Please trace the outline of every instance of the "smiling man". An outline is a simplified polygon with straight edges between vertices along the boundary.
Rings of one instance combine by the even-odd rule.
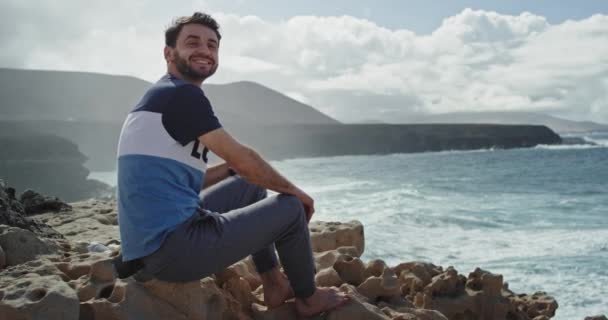
[[[118,148],[118,205],[122,255],[115,261],[120,277],[128,276],[138,269],[143,273],[165,281],[193,281],[215,273],[251,254],[263,282],[265,303],[273,308],[295,296],[296,310],[305,317],[338,307],[349,299],[335,288],[316,288],[314,281],[314,264],[307,224],[314,212],[314,202],[312,198],[280,174],[254,150],[238,142],[223,129],[201,87],[203,81],[214,74],[218,67],[220,42],[219,25],[208,14],[196,13],[191,16],[178,18],[166,31],[164,55],[168,71],[143,97],[124,121]],[[207,153],[210,149],[226,162],[207,169]],[[275,190],[279,195],[267,197],[266,189]],[[285,272],[281,273],[276,251]]]

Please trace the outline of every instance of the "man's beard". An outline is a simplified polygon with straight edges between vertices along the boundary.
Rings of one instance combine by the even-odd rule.
[[[182,58],[179,52],[175,51],[175,63],[178,70],[183,76],[191,80],[198,81],[203,81],[207,78],[213,75],[216,71],[218,67],[218,63],[214,64],[208,72],[201,71],[195,70],[197,69],[192,68],[188,61]]]

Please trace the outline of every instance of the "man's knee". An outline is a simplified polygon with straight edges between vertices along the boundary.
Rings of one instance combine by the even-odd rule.
[[[294,218],[297,219],[301,218],[305,216],[305,210],[303,205],[301,201],[295,196],[287,194],[277,194],[277,199],[282,206],[285,211],[285,214],[293,214]]]

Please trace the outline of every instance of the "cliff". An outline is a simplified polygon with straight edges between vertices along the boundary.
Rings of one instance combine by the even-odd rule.
[[[267,125],[228,121],[223,123],[226,129],[244,143],[258,149],[265,158],[274,160],[286,158],[400,153],[451,150],[466,150],[496,148],[513,148],[530,147],[540,144],[561,144],[561,138],[547,127],[525,125],[442,124],[391,125],[387,124],[299,124]],[[121,124],[110,123],[56,121],[0,121],[0,135],[18,132],[57,135],[75,142],[80,150],[88,157],[86,166],[95,171],[108,171],[115,170],[116,150]]]
[[[513,125],[451,124],[431,124],[403,125],[373,124],[332,125],[298,125],[266,126],[234,125],[229,123],[225,126],[242,141],[259,149],[262,154],[272,159],[348,155],[362,155],[419,152],[450,150],[467,150],[497,148],[515,148],[530,147],[542,144],[560,144],[562,138],[545,126]]]
[[[0,179],[4,179],[18,190],[22,191],[29,188],[33,188],[54,196],[59,196],[66,200],[71,201],[97,196],[110,191],[110,187],[98,181],[87,179],[90,171],[83,165],[87,158],[78,149],[77,145],[64,138],[50,135],[32,135],[20,134],[18,129],[6,134],[12,134],[7,136],[0,135]]]

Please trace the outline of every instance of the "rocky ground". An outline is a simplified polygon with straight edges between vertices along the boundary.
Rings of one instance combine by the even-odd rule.
[[[142,282],[131,278],[118,280],[110,261],[120,250],[115,201],[111,200],[91,200],[68,204],[31,192],[18,198],[0,182],[0,320],[51,319],[230,319],[280,320],[297,319],[292,301],[274,309],[268,309],[264,303],[261,282],[250,260],[245,259],[212,276],[194,282],[178,284],[152,280]],[[380,319],[406,320],[475,319],[541,320],[553,317],[558,306],[556,300],[542,292],[531,294],[517,294],[509,290],[501,275],[478,269],[464,276],[451,267],[445,268],[425,262],[407,262],[391,267],[381,260],[364,261],[360,259],[364,249],[364,228],[357,220],[345,223],[329,222],[312,222],[310,228],[317,268],[316,281],[319,286],[336,286],[353,297],[347,305],[317,318],[337,320]],[[102,252],[97,252],[92,243],[99,243],[108,247]]]

